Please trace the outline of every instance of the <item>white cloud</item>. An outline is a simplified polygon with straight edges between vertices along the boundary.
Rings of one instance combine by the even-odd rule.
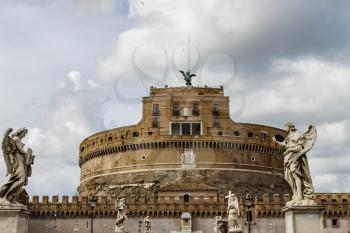
[[[67,79],[74,85],[73,88],[74,91],[77,91],[81,89],[81,76],[80,72],[76,71],[70,71],[67,76]]]
[[[252,88],[248,85],[254,85],[255,80],[251,80],[252,83],[246,83],[246,90],[243,90],[248,101],[241,119],[249,119],[267,115],[284,113],[285,114],[301,114],[315,115],[310,121],[318,121],[322,116],[326,118],[333,114],[338,116],[341,112],[343,117],[347,117],[347,113],[346,106],[350,106],[350,94],[349,90],[350,84],[350,68],[345,66],[334,63],[330,63],[312,58],[306,58],[297,61],[289,60],[276,60],[272,66],[272,70],[268,75],[275,77],[271,82],[267,82],[258,88],[254,86]],[[309,122],[313,124],[318,122]]]
[[[88,80],[87,81],[88,85],[92,88],[102,88],[102,86],[98,84],[97,84],[95,80],[90,79]]]
[[[334,147],[339,146],[345,146],[349,144],[350,142],[350,134],[349,136],[350,128],[350,119],[346,119],[338,122],[332,122],[330,123],[326,122],[319,126],[318,130],[319,132],[319,138],[320,144],[326,145],[328,144],[334,146]]]

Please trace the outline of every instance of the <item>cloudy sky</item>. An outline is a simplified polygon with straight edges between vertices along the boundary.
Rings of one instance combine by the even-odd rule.
[[[283,1],[279,0],[237,0],[231,1],[201,0],[118,0],[64,0],[60,1],[38,0],[2,0],[0,4],[0,132],[9,127],[16,128],[26,126],[31,132],[25,143],[34,150],[37,156],[28,188],[30,195],[75,194],[79,182],[78,147],[81,140],[93,133],[106,129],[136,123],[141,117],[140,97],[148,94],[149,86],[182,85],[181,77],[177,70],[187,68],[188,37],[190,39],[191,67],[198,75],[194,85],[224,86],[226,94],[231,97],[231,116],[235,121],[265,124],[281,127],[285,121],[294,121],[300,130],[306,130],[308,124],[316,124],[319,135],[315,148],[309,155],[311,169],[317,192],[350,192],[350,75],[350,2],[338,0]],[[5,182],[5,164],[0,161],[0,181]]]

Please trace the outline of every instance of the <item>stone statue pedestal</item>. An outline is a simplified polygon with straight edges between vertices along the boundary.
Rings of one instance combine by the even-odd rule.
[[[0,225],[1,233],[28,233],[28,228],[29,214],[30,214],[24,206],[20,207],[21,206],[6,206],[0,205]]]
[[[323,233],[323,211],[325,207],[316,205],[314,206],[300,206],[286,207],[281,210],[285,213],[285,219],[286,233]]]
[[[124,226],[120,227],[115,227],[115,233],[125,233],[124,228]]]
[[[243,233],[243,230],[241,229],[235,228],[237,229],[234,229],[232,228],[227,231],[230,233]]]

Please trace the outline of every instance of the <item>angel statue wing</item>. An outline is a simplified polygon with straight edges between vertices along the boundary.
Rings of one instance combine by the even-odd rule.
[[[184,76],[182,77],[186,78],[186,75],[184,71],[180,70],[178,71]]]
[[[4,135],[2,142],[2,146],[3,154],[7,169],[7,175],[12,173],[13,167],[13,157],[12,159],[13,153],[13,144],[14,144],[10,136],[10,135],[13,130],[14,129],[10,128],[8,129],[7,129]]]
[[[314,125],[310,125],[307,132],[304,133],[304,136],[302,140],[303,150],[302,150],[298,153],[297,158],[298,158],[302,155],[307,153],[313,146],[316,140],[317,136],[317,131],[315,126]]]

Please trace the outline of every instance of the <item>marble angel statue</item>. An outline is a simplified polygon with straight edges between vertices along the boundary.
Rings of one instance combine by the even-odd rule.
[[[227,211],[228,215],[228,226],[229,232],[241,232],[241,227],[238,221],[239,216],[240,218],[240,213],[238,200],[234,193],[230,193],[232,192],[230,191],[228,196],[225,197],[228,198],[228,207]]]
[[[146,216],[144,219],[144,233],[150,233],[151,231],[151,221],[149,216]]]
[[[224,222],[222,218],[222,216],[216,216],[214,229],[214,233],[224,233],[225,231]]]
[[[123,233],[124,231],[124,226],[125,222],[127,219],[127,208],[125,202],[125,198],[121,198],[121,199],[115,201],[116,208],[117,212],[117,215],[115,223],[115,232],[119,233]]]
[[[288,132],[287,136],[282,143],[276,140],[275,136],[272,137],[272,140],[285,149],[284,153],[284,166],[285,178],[291,187],[293,193],[292,200],[286,203],[286,206],[301,206],[316,205],[314,191],[307,158],[306,154],[313,146],[317,136],[317,132],[315,126],[310,125],[308,131],[304,133],[298,132],[293,123],[287,122],[285,126]]]
[[[28,131],[26,128],[21,128],[11,135],[13,129],[10,128],[5,132],[2,143],[2,147],[4,158],[6,164],[8,181],[0,189],[0,205],[22,205],[17,202],[18,196],[23,190],[23,187],[27,185],[28,179],[31,175],[31,166],[34,161],[34,156],[30,147],[26,152],[24,148],[25,145],[20,141],[27,135]]]

